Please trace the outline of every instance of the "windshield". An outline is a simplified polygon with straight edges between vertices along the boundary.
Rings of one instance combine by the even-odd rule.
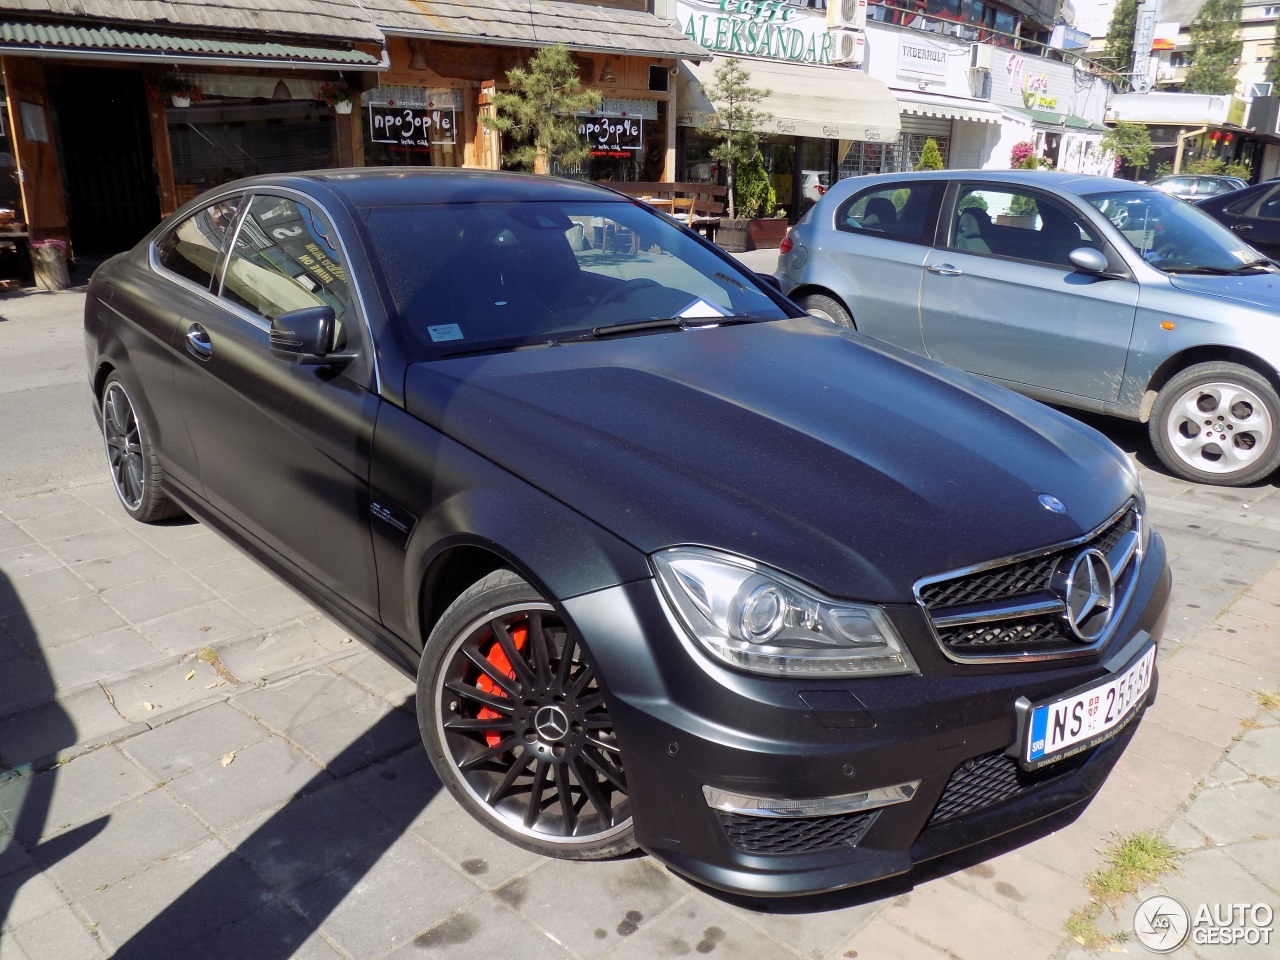
[[[1179,199],[1154,190],[1127,190],[1087,195],[1086,199],[1118,228],[1135,251],[1149,264],[1167,272],[1238,272],[1261,260],[1260,254],[1198,208]]]
[[[719,318],[778,319],[787,315],[749,274],[732,266],[676,227],[672,219],[629,202],[536,201],[439,204],[369,209],[366,224],[405,336],[418,359],[591,336],[618,325],[665,319],[693,325],[715,324]]]

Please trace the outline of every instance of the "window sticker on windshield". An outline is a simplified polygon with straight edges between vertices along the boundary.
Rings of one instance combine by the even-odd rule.
[[[697,298],[675,315],[681,318],[694,319],[722,317],[728,316],[725,310],[717,305],[702,298]]]
[[[428,327],[428,332],[433,342],[443,342],[463,339],[463,334],[458,324],[444,324],[442,325],[433,325]]]

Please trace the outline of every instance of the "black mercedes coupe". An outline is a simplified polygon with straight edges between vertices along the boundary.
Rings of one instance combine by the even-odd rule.
[[[1087,802],[1107,776],[1156,690],[1156,650],[1167,612],[1171,576],[1133,465],[1096,431],[1002,388],[808,316],[766,281],[662,213],[599,185],[511,174],[393,168],[266,176],[225,185],[185,205],[131,251],[104,263],[91,281],[85,315],[89,376],[121,505],[142,523],[185,512],[221,532],[416,681],[422,740],[441,779],[472,816],[513,843],[549,856],[591,860],[641,848],[687,876],[725,890],[761,895],[803,894],[867,882]]]

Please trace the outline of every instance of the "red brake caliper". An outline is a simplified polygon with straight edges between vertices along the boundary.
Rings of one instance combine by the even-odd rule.
[[[495,640],[485,658],[495,668],[514,681],[516,674],[500,643]],[[508,695],[488,676],[481,672],[475,684],[483,692],[504,698]],[[527,628],[523,625],[510,630],[513,643],[517,651],[522,651],[527,638]],[[497,731],[486,731],[485,736],[486,741],[491,748],[496,746],[502,741],[502,735]],[[477,714],[478,719],[489,719],[498,718],[502,715],[488,707],[483,707]]]

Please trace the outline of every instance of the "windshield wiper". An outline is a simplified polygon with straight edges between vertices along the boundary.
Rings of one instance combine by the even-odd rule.
[[[597,326],[588,332],[569,337],[558,338],[558,342],[572,342],[602,339],[653,330],[676,329],[680,330],[758,322],[763,319],[740,314],[726,316],[689,318],[679,317],[657,318]]]
[[[1233,275],[1252,270],[1262,270],[1266,272],[1273,272],[1276,268],[1276,264],[1269,259],[1261,258],[1231,267],[1217,267],[1206,265],[1166,266],[1159,268],[1168,273],[1183,274]]]

